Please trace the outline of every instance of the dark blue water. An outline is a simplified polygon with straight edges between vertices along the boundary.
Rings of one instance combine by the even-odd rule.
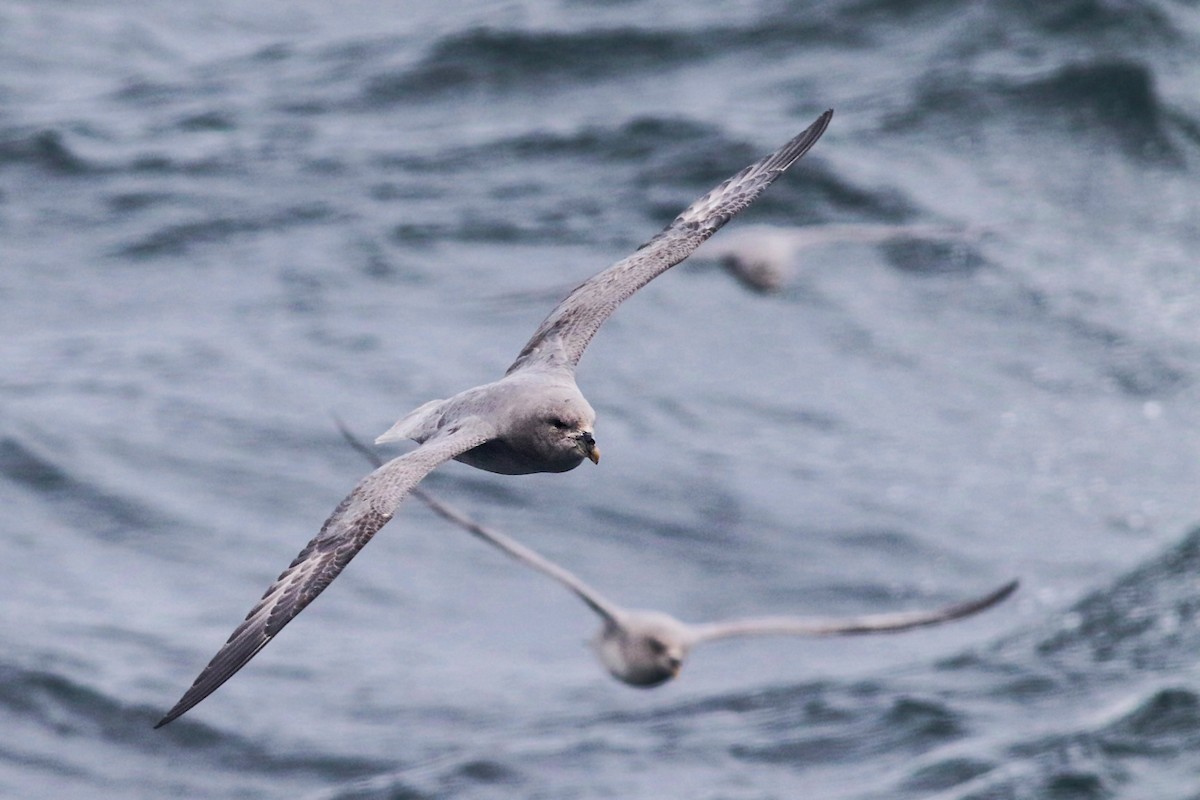
[[[493,4],[17,2],[0,7],[0,553],[0,795],[7,797],[388,798],[1174,798],[1195,800],[1200,782],[1200,542],[1195,488],[1200,484],[1200,11],[1189,2],[946,2]],[[622,306],[583,358],[578,382],[598,411],[603,463],[564,474],[506,478],[448,464],[428,486],[579,572],[621,602],[697,620],[752,613],[850,614],[920,607],[962,598],[1019,575],[1024,587],[1007,606],[961,624],[882,639],[728,641],[696,651],[678,682],[647,693],[608,680],[584,646],[594,620],[577,600],[410,504],[304,617],[210,699],[167,729],[150,729],[366,467],[340,440],[329,412],[371,438],[419,403],[497,377],[564,290],[624,255],[712,184],[782,143],[831,105],[835,121],[813,152],[732,225],[936,224],[981,232],[967,241],[835,246],[808,251],[782,293],[750,294],[700,253]]]

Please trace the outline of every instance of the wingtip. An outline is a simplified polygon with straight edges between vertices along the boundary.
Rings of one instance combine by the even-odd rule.
[[[173,710],[162,717],[152,728],[156,730],[159,729],[168,724],[178,717],[181,714],[175,713]]]
[[[1014,578],[1002,586],[996,591],[995,595],[998,601],[1005,599],[1016,591],[1020,586],[1020,579]]]
[[[196,705],[200,701],[189,697],[190,688],[189,693],[185,693],[184,697],[171,708],[166,713],[152,728],[156,730],[172,722],[180,717]]]
[[[384,462],[378,453],[356,436],[336,414],[333,418],[342,437],[352,448],[364,456],[375,468],[379,468]]]
[[[783,147],[767,160],[766,166],[776,169],[785,170],[806,154],[809,149],[820,139],[829,126],[833,113],[833,109],[828,109]]]
[[[982,611],[997,605],[1005,600],[1015,592],[1020,584],[1019,579],[1013,579],[981,598],[975,604],[967,603],[967,607],[974,606],[978,611]]]
[[[834,114],[834,109],[829,108],[819,116],[814,126],[819,126],[822,133],[828,126]]]

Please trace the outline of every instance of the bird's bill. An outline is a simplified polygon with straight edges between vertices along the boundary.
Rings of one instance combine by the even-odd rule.
[[[579,437],[577,441],[577,445],[581,453],[595,464],[598,464],[600,459],[600,450],[596,445],[593,437],[589,432],[584,432]]]

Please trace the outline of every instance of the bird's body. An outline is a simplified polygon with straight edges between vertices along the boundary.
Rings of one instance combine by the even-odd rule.
[[[392,516],[407,494],[431,471],[451,458],[499,474],[570,471],[586,457],[597,463],[600,456],[593,437],[595,413],[575,385],[574,370],[596,331],[624,300],[657,276],[682,261],[809,150],[827,128],[833,111],[827,111],[805,130],[775,152],[745,168],[692,203],[664,229],[629,256],[582,283],[549,313],[500,380],[469,389],[445,400],[429,401],[405,416],[378,440],[384,442],[413,438],[419,447],[386,463],[361,480],[335,510],[318,533],[271,586],[180,699],[155,727],[169,723],[208,696],[263,648],[324,589]]]
[[[595,413],[578,388],[572,371],[553,367],[542,367],[515,371],[494,382],[471,388],[450,398],[427,403],[407,415],[375,441],[381,443],[410,439],[423,444],[458,420],[473,417],[489,420],[495,432],[489,440],[455,457],[459,461],[489,472],[510,475],[568,471],[579,465],[584,458],[599,459],[592,435]]]
[[[623,610],[617,618],[606,619],[591,641],[591,646],[599,661],[612,676],[628,685],[640,688],[653,688],[677,677],[690,650],[689,626],[663,612],[643,611],[632,612]]]

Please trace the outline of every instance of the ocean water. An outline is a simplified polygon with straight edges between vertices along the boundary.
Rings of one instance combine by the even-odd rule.
[[[1189,2],[707,2],[289,3],[13,2],[0,6],[0,444],[0,797],[356,798],[1057,799],[1200,797],[1200,269],[1200,8]],[[579,384],[597,410],[602,462],[560,475],[505,477],[448,464],[427,481],[439,495],[567,565],[620,602],[699,620],[755,613],[858,614],[939,605],[1020,577],[1023,588],[1005,606],[955,625],[881,638],[731,640],[697,649],[678,682],[647,692],[609,680],[584,646],[595,620],[577,600],[409,503],[313,607],[229,683],[172,726],[150,729],[367,466],[340,441],[331,413],[370,439],[419,403],[498,377],[558,297],[644,240],[705,189],[788,139],[829,106],[836,117],[813,151],[722,233],[743,225],[911,224],[972,231],[967,238],[807,249],[780,293],[749,293],[701,251],[630,299],[602,329],[580,365]]]

